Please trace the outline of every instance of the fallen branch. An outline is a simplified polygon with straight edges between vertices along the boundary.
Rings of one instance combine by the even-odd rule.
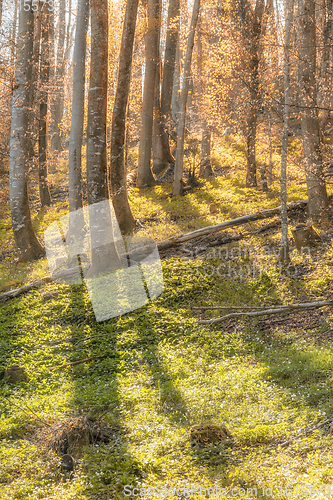
[[[207,310],[241,310],[245,309],[254,310],[252,309],[261,310],[266,309],[265,306],[204,306],[200,307],[192,307],[192,310],[204,311]],[[280,306],[283,307],[289,307],[287,306]]]
[[[5,301],[11,298],[15,298],[17,296],[32,290],[37,289],[58,279],[67,279],[75,275],[79,272],[80,274],[80,267],[71,268],[66,270],[59,271],[59,272],[50,276],[45,277],[31,283],[18,288],[0,294],[0,302]]]
[[[262,211],[253,214],[247,215],[212,226],[209,226],[192,232],[172,237],[162,241],[157,244],[159,250],[167,248],[190,240],[202,236],[218,232],[224,229],[240,225],[247,223],[264,219],[276,216],[281,212],[281,207],[275,207],[277,208]],[[288,204],[287,207],[288,211],[293,211],[303,209],[307,206],[308,201],[299,201]]]
[[[233,318],[237,318],[245,316],[250,317],[257,317],[265,315],[272,315],[276,314],[289,313],[293,311],[308,309],[319,308],[327,306],[333,304],[333,300],[326,301],[320,301],[307,303],[303,303],[284,306],[282,306],[275,308],[252,312],[239,312],[231,313],[221,317],[209,320],[199,320],[195,323],[205,325],[210,325],[214,324]]]
[[[59,365],[49,368],[49,371],[53,371],[59,369],[61,369],[69,367],[78,365],[84,363],[94,360],[98,358],[97,356],[93,356],[95,357],[85,358],[87,359],[79,360],[74,362],[66,363],[68,364]]]
[[[333,422],[333,418],[329,418],[324,421],[316,426],[309,429],[304,429],[301,433],[297,435],[293,438],[287,440],[282,443],[279,443],[271,446],[272,448],[283,447],[287,446],[302,437],[306,436],[311,433],[318,429],[323,427],[328,424]]]

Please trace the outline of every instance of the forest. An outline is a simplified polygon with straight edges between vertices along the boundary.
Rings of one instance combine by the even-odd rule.
[[[333,497],[333,240],[333,0],[0,0],[0,499],[13,500],[202,499],[328,499]]]

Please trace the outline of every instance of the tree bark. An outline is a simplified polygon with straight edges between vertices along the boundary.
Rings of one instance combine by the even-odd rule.
[[[29,261],[45,255],[45,251],[38,241],[32,226],[28,196],[27,172],[28,152],[28,142],[27,138],[29,118],[29,84],[32,72],[33,37],[34,23],[33,11],[20,9],[17,60],[15,82],[13,94],[12,115],[10,149],[10,204],[13,230],[16,243],[21,253],[20,257],[21,261]]]
[[[93,204],[108,198],[107,171],[106,138],[107,94],[108,68],[108,4],[107,0],[91,0],[91,61],[88,106],[87,158],[87,174],[88,196],[88,203]]]
[[[40,92],[39,115],[39,190],[42,207],[49,206],[51,205],[51,197],[48,184],[47,149],[47,118],[48,102],[49,86],[50,64],[50,50],[49,39],[50,21],[52,12],[48,11],[46,6],[41,14],[41,48],[40,71]]]
[[[201,156],[200,169],[199,176],[207,179],[213,175],[211,160],[211,132],[209,128],[206,120],[204,120],[202,131],[201,152]]]
[[[185,135],[186,113],[186,108],[191,72],[191,65],[195,33],[199,15],[200,7],[200,0],[194,0],[192,17],[191,22],[187,45],[187,50],[185,59],[185,63],[182,89],[181,96],[181,106],[178,126],[177,131],[177,145],[176,154],[175,173],[173,191],[173,196],[178,196],[182,195],[183,189],[182,179],[183,173],[183,163],[184,149]]]
[[[152,141],[153,125],[153,118],[154,96],[155,86],[156,68],[158,56],[158,27],[159,23],[158,18],[159,14],[159,0],[148,0],[148,30],[145,39],[145,75],[142,110],[142,125],[139,149],[138,176],[136,185],[140,188],[154,185],[156,182],[152,173],[151,166]]]
[[[180,85],[181,67],[182,52],[180,48],[180,44],[178,39],[176,54],[175,69],[174,73],[173,86],[171,106],[171,111],[173,124],[173,128],[177,131],[179,118],[180,108],[180,95],[181,89]]]
[[[64,95],[65,58],[65,37],[66,31],[65,8],[66,7],[65,0],[60,0],[59,5],[58,37],[57,56],[55,71],[55,97],[53,101],[53,114],[51,149],[54,151],[62,151],[61,135],[59,125],[63,117]]]
[[[70,213],[81,208],[82,208],[82,184],[81,161],[81,155],[84,115],[85,68],[86,52],[86,39],[89,17],[89,0],[79,0],[76,25],[75,42],[73,60],[73,89],[72,108],[71,127],[69,145],[69,207]]]
[[[173,87],[177,46],[179,37],[180,19],[180,0],[170,0],[169,3],[166,41],[163,70],[161,99],[159,96],[160,82],[158,77],[155,86],[155,126],[156,133],[154,133],[155,140],[154,155],[154,162],[153,171],[157,173],[161,172],[167,167],[168,163],[174,163],[174,159],[171,153],[170,148],[169,138],[173,123],[171,113]],[[157,76],[160,77],[160,71]]]
[[[127,5],[126,9],[120,53],[117,88],[116,92],[112,123],[111,148],[111,157],[110,180],[112,199],[114,208],[121,231],[126,233],[131,231],[135,226],[135,221],[129,205],[126,184],[126,170],[124,162],[124,156],[126,125],[126,113],[128,105],[131,77],[132,66],[133,48],[139,0],[127,0]]]
[[[323,135],[331,112],[329,110],[331,106],[332,100],[330,89],[332,82],[332,75],[330,69],[330,62],[332,58],[332,53],[331,55],[332,48],[330,47],[332,38],[332,0],[324,0],[322,8],[324,16],[322,44],[323,48],[320,69],[319,80],[318,103],[321,108],[326,108],[319,111],[319,124],[321,135]]]
[[[299,0],[299,48],[300,72],[301,116],[301,128],[303,148],[306,162],[305,170],[308,196],[309,200],[308,211],[309,216],[313,221],[318,222],[321,218],[323,211],[328,205],[328,200],[325,181],[323,176],[322,167],[322,159],[320,135],[317,101],[316,80],[316,35],[315,0]]]
[[[285,26],[284,59],[284,104],[283,127],[282,139],[281,158],[281,248],[280,257],[283,264],[289,263],[288,227],[287,208],[287,156],[288,138],[290,103],[290,71],[289,67],[290,61],[290,38],[293,19],[294,0],[288,0],[286,5],[285,18],[286,19]]]

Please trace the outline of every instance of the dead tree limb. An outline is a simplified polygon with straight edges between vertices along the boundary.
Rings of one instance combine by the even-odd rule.
[[[308,435],[316,430],[325,426],[333,422],[333,418],[328,418],[330,419],[327,419],[323,422],[309,429],[304,429],[301,433],[297,435],[293,438],[287,440],[281,443],[274,444],[272,447],[274,448],[281,447],[285,447],[297,440]]]
[[[264,306],[215,306],[204,306],[200,307],[192,307],[192,310],[202,311],[209,310],[242,310],[246,309],[251,310],[263,310],[268,309]],[[289,307],[287,306],[281,306],[281,308],[284,307]]]
[[[234,318],[245,317],[243,316],[252,317],[257,317],[265,315],[272,315],[277,314],[288,313],[299,310],[319,308],[331,305],[333,305],[333,300],[329,300],[325,301],[321,301],[288,305],[259,311],[251,312],[236,312],[225,315],[221,317],[208,320],[199,320],[195,323],[203,325],[212,325],[227,320]]]
[[[59,369],[61,369],[69,367],[78,365],[84,363],[89,362],[98,358],[95,356],[93,357],[87,358],[73,362],[67,363],[68,364],[59,365],[49,368],[49,371],[53,371]]]
[[[243,224],[268,218],[278,215],[281,211],[281,207],[277,207],[272,209],[262,211],[247,215],[212,226],[206,227],[189,233],[171,237],[158,243],[158,249],[161,250],[190,240],[202,236],[218,232],[228,228],[238,226]],[[297,201],[299,202],[294,202],[287,205],[288,212],[303,209],[307,206],[308,201]]]
[[[32,290],[37,289],[58,279],[64,279],[69,278],[72,276],[76,276],[77,272],[81,272],[79,267],[76,267],[65,270],[60,271],[50,276],[45,277],[31,283],[18,288],[0,294],[0,302],[3,302],[11,298],[15,298],[17,296]]]

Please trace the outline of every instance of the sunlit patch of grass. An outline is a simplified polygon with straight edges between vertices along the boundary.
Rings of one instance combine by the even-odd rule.
[[[332,412],[332,344],[327,340],[320,346],[304,335],[305,326],[266,330],[258,318],[239,317],[211,326],[200,326],[194,322],[200,315],[192,306],[276,305],[330,296],[332,247],[327,244],[322,253],[301,256],[295,249],[291,254],[292,265],[304,267],[302,275],[285,274],[279,263],[280,232],[265,236],[248,236],[239,242],[214,248],[197,259],[169,259],[162,262],[165,290],[159,298],[138,310],[102,323],[96,323],[89,296],[84,286],[68,286],[54,283],[30,292],[0,306],[0,497],[4,499],[46,499],[83,500],[125,498],[124,487],[161,488],[158,497],[166,500],[165,485],[171,488],[182,484],[221,489],[221,494],[212,494],[211,498],[228,499],[237,490],[245,498],[261,497],[263,487],[267,497],[298,500],[300,485],[330,485],[333,477],[332,435],[326,426],[307,434],[301,431],[324,421]],[[244,150],[241,137],[233,136],[213,148],[223,165],[230,164],[237,174],[205,181],[203,187],[179,199],[166,197],[172,188],[170,184],[147,190],[130,189],[130,202],[134,215],[145,224],[136,233],[159,241],[172,235],[279,205],[279,183],[275,181],[269,194],[245,187]],[[106,423],[121,428],[120,439],[115,443],[86,446],[72,476],[61,470],[59,455],[47,452],[33,440],[36,428],[83,412],[104,416]],[[46,259],[29,264],[17,263],[9,256],[0,262],[0,286],[7,289],[32,281],[47,273]],[[190,426],[203,422],[226,425],[234,437],[232,443],[199,449],[189,444]],[[34,226],[40,239],[48,225],[67,212],[66,200],[46,210],[33,212]],[[5,369],[14,363],[25,367],[29,381],[13,385],[4,379]],[[328,307],[317,325],[311,329],[313,338],[330,324],[332,313]],[[304,185],[289,184],[289,200],[306,199]],[[265,162],[267,147],[264,131],[259,134],[259,159]],[[66,155],[59,165],[61,182],[66,182]],[[201,314],[206,319],[229,313],[221,309]],[[239,233],[255,230],[261,222],[236,228]],[[300,433],[301,437],[285,448],[277,445]],[[92,357],[92,361],[65,368],[63,364]],[[6,219],[2,244],[8,245],[9,220]],[[219,213],[211,215],[209,207],[213,202],[220,205]],[[273,157],[275,174],[280,166],[276,150]],[[44,291],[57,292],[57,296],[44,300]],[[157,498],[157,493],[142,493],[140,497]],[[314,496],[306,490],[301,498],[308,500]],[[56,170],[51,171],[52,179],[57,183]],[[297,138],[293,147],[296,155],[299,142]],[[206,496],[197,491],[192,498]],[[249,493],[252,488],[257,488],[257,495]]]

